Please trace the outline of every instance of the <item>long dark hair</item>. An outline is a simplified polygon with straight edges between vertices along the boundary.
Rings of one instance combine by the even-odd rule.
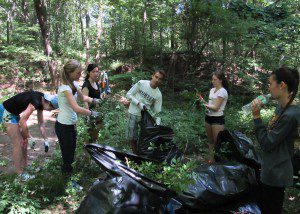
[[[276,80],[277,84],[281,84],[279,83],[284,82],[287,86],[288,91],[290,94],[290,98],[287,104],[284,108],[280,113],[276,120],[271,123],[273,124],[270,124],[269,129],[275,128],[274,127],[277,122],[278,122],[282,115],[285,111],[291,104],[295,98],[298,92],[299,82],[299,73],[297,69],[294,69],[286,67],[283,67],[276,70],[271,73],[271,76],[274,75],[274,79]]]
[[[274,75],[274,78],[279,85],[282,81],[283,82],[287,85],[288,89],[288,92],[291,94],[290,99],[287,105],[285,106],[287,107],[292,103],[296,96],[298,92],[299,80],[299,73],[297,69],[294,69],[286,67],[282,67],[272,72],[271,75]]]
[[[215,75],[218,79],[222,81],[222,85],[224,89],[225,88],[228,93],[229,85],[224,73],[220,71],[216,71],[212,73],[214,74],[212,75]]]
[[[86,82],[89,78],[89,74],[93,69],[98,68],[99,68],[97,64],[89,64],[87,67],[87,71],[85,79]]]

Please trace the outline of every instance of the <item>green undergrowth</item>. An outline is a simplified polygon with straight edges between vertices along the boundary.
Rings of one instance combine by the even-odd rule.
[[[80,116],[77,125],[77,131],[78,135],[77,142],[76,156],[74,164],[74,173],[69,177],[62,175],[60,171],[60,166],[62,162],[60,151],[58,145],[51,158],[46,160],[37,159],[27,170],[30,174],[35,175],[35,178],[26,182],[22,182],[14,175],[8,175],[0,174],[0,213],[28,213],[55,212],[58,206],[70,213],[75,211],[79,206],[90,187],[102,172],[100,168],[91,158],[84,148],[84,144],[88,141],[88,137],[87,126],[84,117]],[[189,184],[193,184],[192,173],[194,167],[204,162],[207,154],[207,140],[205,132],[204,123],[205,112],[203,108],[198,109],[195,104],[196,90],[188,96],[177,93],[172,93],[162,86],[163,100],[163,110],[161,114],[162,124],[172,128],[175,134],[173,141],[180,149],[184,156],[183,161],[173,160],[173,165],[159,164],[144,162],[139,165],[129,161],[129,166],[179,193],[185,190]],[[100,130],[98,142],[94,142],[104,145],[111,146],[122,151],[130,151],[130,147],[125,139],[125,131],[127,124],[127,114],[128,106],[125,106],[122,102],[129,87],[140,79],[149,79],[152,74],[142,72],[132,73],[116,75],[111,77],[111,83],[115,85],[113,92],[96,110],[103,114],[103,129]],[[243,103],[230,96],[225,112],[226,118],[226,128],[231,131],[235,130],[244,133],[254,141],[252,116],[244,114],[241,110]],[[266,123],[271,116],[274,110],[274,105],[272,104],[262,111],[263,120]],[[290,197],[295,197],[294,201],[299,199],[299,191],[293,188],[287,190]],[[75,181],[84,188],[82,192],[70,187],[70,181]],[[286,199],[286,209],[291,210],[296,209],[291,200]],[[0,162],[5,165],[8,163]]]

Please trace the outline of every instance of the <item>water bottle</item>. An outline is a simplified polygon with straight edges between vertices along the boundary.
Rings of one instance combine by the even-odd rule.
[[[266,94],[268,95],[261,95],[256,98],[260,100],[261,100],[263,104],[264,105],[268,103],[271,97],[271,94]],[[251,102],[250,103],[243,106],[242,109],[244,112],[248,114],[252,111]]]

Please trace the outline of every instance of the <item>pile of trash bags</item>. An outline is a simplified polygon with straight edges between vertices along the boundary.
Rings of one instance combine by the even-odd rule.
[[[155,121],[147,111],[142,111],[142,118],[139,124],[140,126],[140,130],[138,146],[138,155],[142,157],[146,157],[154,161],[162,162],[165,161],[170,164],[173,158],[177,158],[181,156],[181,154],[178,148],[173,141],[174,133],[172,129],[168,127],[155,124]]]
[[[219,136],[218,141],[219,146],[216,150],[216,162],[212,164],[204,164],[197,167],[194,171],[193,175],[194,183],[189,185],[187,189],[181,193],[177,193],[165,185],[154,180],[131,168],[127,163],[128,159],[138,164],[144,161],[162,162],[163,161],[169,162],[173,157],[180,158],[181,153],[172,141],[174,134],[173,129],[162,126],[156,126],[154,121],[148,113],[143,113],[142,116],[139,149],[138,155],[119,151],[111,147],[95,144],[89,144],[85,145],[86,150],[106,174],[106,178],[95,182],[82,202],[76,213],[256,213],[260,213],[255,197],[258,175],[257,177],[261,159],[251,140],[247,138],[242,133],[225,131]],[[231,154],[223,153],[222,146],[228,147]]]

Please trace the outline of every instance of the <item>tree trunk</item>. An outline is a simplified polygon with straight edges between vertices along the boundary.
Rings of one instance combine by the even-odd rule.
[[[14,13],[16,6],[15,2],[11,0],[7,1],[7,2],[9,6],[8,6],[9,8],[7,12],[7,17],[6,30],[7,44],[10,44],[11,42],[11,38],[13,27],[12,22],[13,24]]]
[[[82,44],[85,48],[85,42],[84,29],[83,22],[81,14],[79,14],[79,18],[81,29],[81,36]]]
[[[142,35],[141,33],[142,38],[142,40],[141,38],[142,44],[140,46],[140,64],[143,64],[144,62],[146,48],[145,29],[145,25],[147,18],[147,4],[145,1],[144,8],[144,9],[142,13]]]
[[[89,63],[90,53],[89,55],[90,47],[89,33],[90,19],[90,15],[88,13],[88,9],[86,12],[86,30],[85,28],[86,32],[86,41],[85,45],[86,51],[86,63]]]
[[[160,66],[164,65],[163,64],[163,39],[162,32],[163,30],[161,25],[160,27]]]
[[[97,30],[96,47],[96,53],[95,60],[97,64],[99,64],[101,55],[100,48],[101,41],[102,27],[103,27],[102,24],[102,0],[100,0],[98,5],[99,9],[98,8],[99,12],[97,22]]]
[[[41,34],[44,46],[44,53],[47,57],[48,64],[51,80],[52,85],[51,85],[53,90],[54,89],[56,81],[57,76],[55,64],[55,61],[51,58],[52,54],[52,50],[50,41],[49,37],[49,33],[47,24],[47,12],[46,5],[44,0],[34,0],[34,5],[39,23],[40,28],[41,30]]]
[[[27,23],[29,20],[29,14],[28,1],[26,0],[22,0],[21,5],[22,15],[22,19],[24,23]]]
[[[227,44],[225,39],[223,37],[222,40],[222,47],[223,45],[222,53],[222,62],[223,60],[222,64],[225,64],[226,62],[227,47]]]

